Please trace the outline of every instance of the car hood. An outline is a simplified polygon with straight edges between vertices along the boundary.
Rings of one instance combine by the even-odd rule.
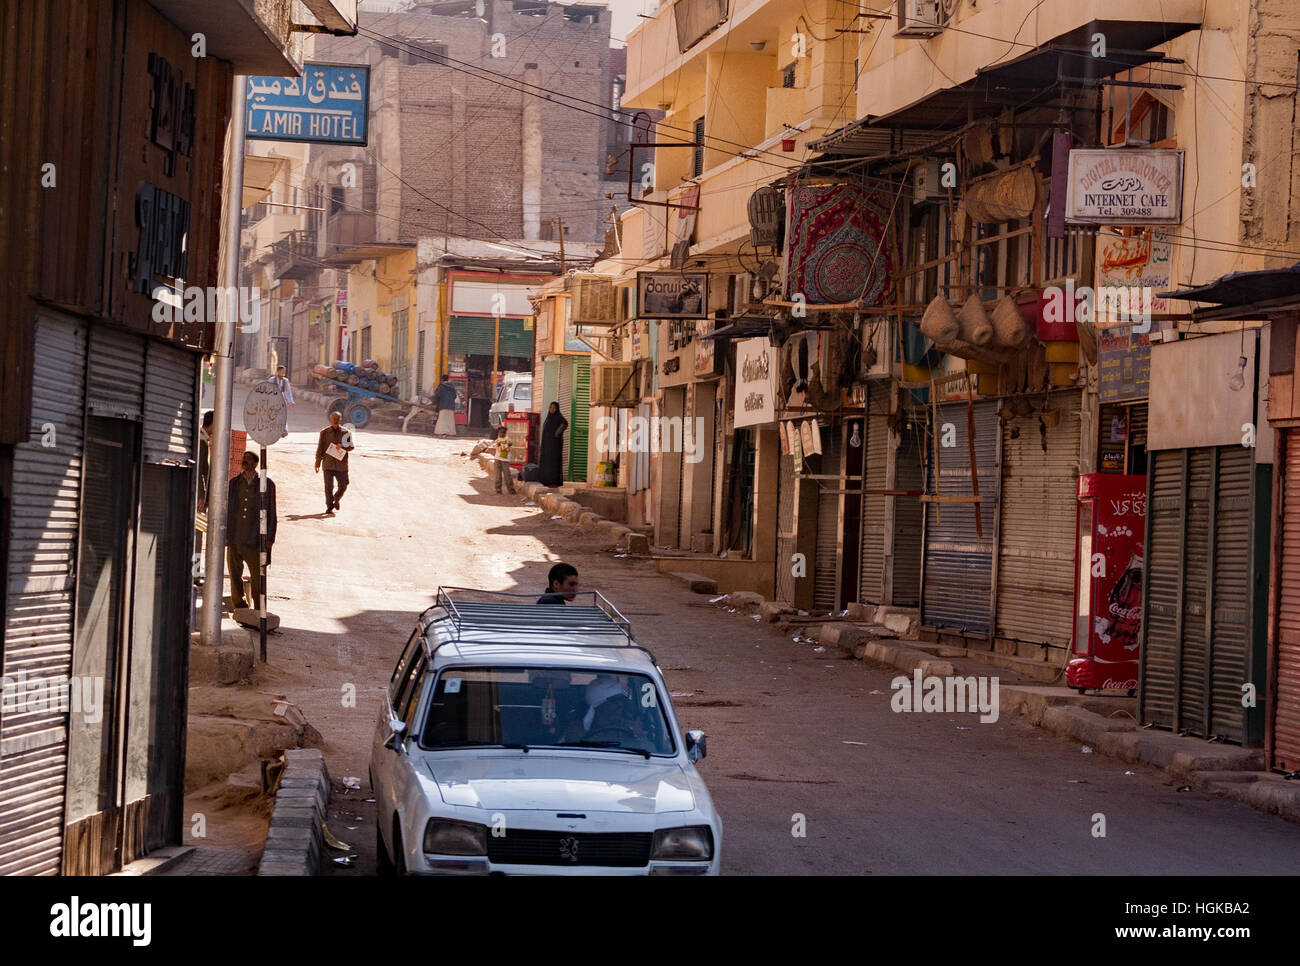
[[[696,804],[690,781],[679,762],[608,755],[599,757],[567,753],[552,754],[534,750],[524,755],[442,755],[425,763],[446,804],[496,810],[524,809],[584,812],[592,811],[652,814],[692,810]]]

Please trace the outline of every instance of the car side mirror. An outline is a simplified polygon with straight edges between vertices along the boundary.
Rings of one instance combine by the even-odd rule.
[[[404,721],[398,718],[394,717],[389,719],[389,726],[392,732],[385,744],[385,746],[394,750],[400,750],[400,740],[406,729],[406,725]]]
[[[698,762],[707,756],[707,741],[705,733],[700,730],[692,730],[687,732],[685,737],[687,754],[690,761]]]

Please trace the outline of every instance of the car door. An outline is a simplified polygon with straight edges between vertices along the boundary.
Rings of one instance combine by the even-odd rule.
[[[371,768],[371,781],[380,814],[392,814],[391,790],[393,786],[391,772],[396,760],[394,749],[390,747],[392,732],[390,722],[396,715],[395,708],[400,704],[403,686],[409,684],[409,673],[416,654],[423,651],[423,641],[418,625],[409,638],[393,671],[377,717],[375,732],[372,743]]]
[[[429,662],[426,654],[421,647],[410,663],[403,678],[393,710],[406,726],[400,735],[391,736],[383,747],[389,762],[387,771],[391,785],[391,807],[380,815],[397,815],[401,827],[405,827],[405,817],[413,802],[421,792],[414,771],[416,759],[412,757],[411,750],[418,750],[418,713],[423,704],[422,700]],[[403,845],[409,847],[412,839],[406,834]]]

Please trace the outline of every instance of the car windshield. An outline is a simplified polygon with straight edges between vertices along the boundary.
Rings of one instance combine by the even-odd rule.
[[[648,675],[553,667],[456,667],[443,670],[437,680],[420,741],[423,748],[478,747],[566,747],[601,750],[619,754],[670,755],[676,751],[661,695]]]
[[[527,402],[531,401],[531,382],[522,382],[515,385],[514,401]]]

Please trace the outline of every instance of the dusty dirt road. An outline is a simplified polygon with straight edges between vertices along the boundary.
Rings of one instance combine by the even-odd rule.
[[[273,447],[268,464],[279,494],[279,534],[269,575],[271,604],[284,623],[270,644],[267,685],[290,695],[322,735],[335,790],[329,828],[360,855],[355,867],[325,869],[346,876],[373,873],[373,814],[368,804],[367,761],[381,691],[416,618],[439,584],[539,591],[550,563],[563,558],[579,567],[585,586],[602,591],[630,618],[639,640],[654,651],[668,679],[683,728],[700,727],[709,734],[709,756],[700,767],[724,820],[723,868],[726,873],[919,874],[1293,874],[1300,865],[1300,828],[1199,791],[1180,793],[1163,773],[1081,752],[1081,746],[1008,717],[983,725],[975,715],[893,713],[889,683],[897,671],[820,652],[744,615],[727,613],[658,573],[647,560],[615,559],[603,541],[514,497],[495,495],[479,465],[460,456],[473,442],[360,430],[340,515],[325,519],[321,478],[311,470],[316,436],[325,415],[301,402],[293,412],[290,437]],[[1097,814],[1105,815],[1106,837],[1093,837]],[[344,777],[359,778],[360,789],[343,788]],[[344,699],[355,688],[355,707]]]

